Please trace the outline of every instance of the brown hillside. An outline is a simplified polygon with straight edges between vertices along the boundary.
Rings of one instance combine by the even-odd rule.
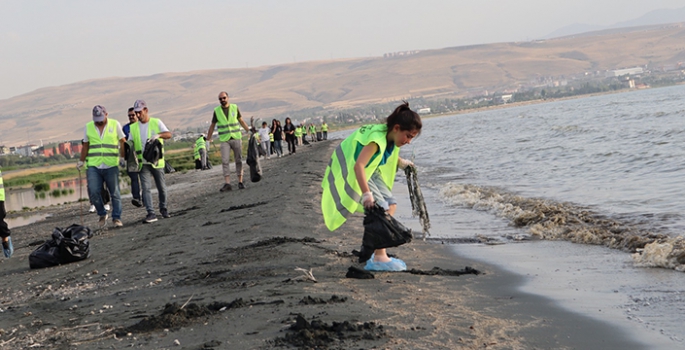
[[[267,118],[280,113],[314,107],[339,108],[397,100],[411,96],[462,96],[480,91],[513,88],[539,77],[570,75],[586,72],[647,65],[654,67],[685,61],[685,27],[681,24],[668,25],[611,30],[543,41],[489,44],[422,51],[414,55],[310,62],[253,68],[212,70],[161,74],[143,77],[98,79],[61,86],[44,88],[23,95],[0,101],[0,144],[17,145],[26,143],[28,129],[31,142],[79,139],[93,105],[101,104],[107,107],[111,117],[126,122],[125,111],[138,98],[146,99],[152,116],[161,117],[171,129],[200,125],[209,121],[219,91],[226,90],[231,96],[231,101],[239,105],[243,115]]]

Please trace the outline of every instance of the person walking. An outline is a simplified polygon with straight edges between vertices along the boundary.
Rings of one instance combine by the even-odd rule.
[[[5,219],[6,215],[5,200],[5,192],[1,169],[0,172],[0,237],[2,241],[2,247],[5,258],[10,258],[12,255],[14,250],[11,238],[11,232]]]
[[[227,92],[223,91],[217,96],[221,104],[215,108],[210,127],[207,135],[211,135],[216,125],[221,143],[220,149],[222,158],[222,169],[225,182],[220,192],[232,191],[232,187],[230,183],[230,152],[233,151],[235,162],[239,189],[244,189],[243,179],[242,158],[242,134],[240,128],[241,125],[249,135],[250,130],[246,122],[244,121],[236,104],[230,104]],[[211,136],[208,141],[212,142]]]
[[[270,159],[270,143],[271,133],[267,123],[264,121],[263,123],[262,121],[262,126],[259,130],[258,128],[260,142],[261,146],[264,149],[265,153],[265,157],[266,159]]]
[[[298,125],[295,129],[295,130],[294,134],[297,140],[297,144],[298,146],[302,146],[303,144],[303,139],[302,141],[303,133],[303,127],[302,125]]]
[[[311,142],[316,142],[317,140],[316,133],[316,129],[315,124],[311,123],[309,127],[309,131],[311,138]]]
[[[92,111],[92,121],[86,124],[82,142],[83,148],[76,166],[80,170],[85,164],[87,168],[86,172],[87,184],[90,201],[95,207],[99,218],[99,227],[105,227],[108,216],[102,199],[103,182],[106,186],[112,203],[112,216],[114,227],[120,227],[124,226],[121,220],[122,208],[119,187],[119,170],[118,166],[123,164],[125,135],[119,122],[113,119],[109,119],[105,107],[96,104]]]
[[[137,207],[142,207],[140,183],[140,173],[136,171],[131,171],[127,166],[127,173],[130,179],[131,185],[132,200],[131,204]],[[128,139],[130,134],[130,126],[138,121],[133,107],[129,107],[127,114],[129,122],[123,126],[123,131],[125,135],[126,139]]]
[[[377,124],[365,125],[350,135],[336,148],[326,169],[322,186],[323,190],[321,204],[322,211],[327,228],[332,231],[341,226],[352,213],[372,208],[377,204],[384,208],[389,215],[394,215],[398,203],[393,197],[391,192],[397,169],[404,169],[409,166],[414,166],[412,162],[399,157],[399,148],[410,143],[420,132],[422,127],[420,116],[409,108],[406,102],[396,108],[391,115],[387,117],[386,124]],[[367,263],[364,269],[379,271],[406,271],[406,264],[398,259],[388,257],[386,249],[377,249]]]
[[[160,213],[163,218],[170,218],[167,207],[167,196],[165,179],[164,175],[165,161],[163,157],[163,140],[167,140],[171,138],[171,133],[167,127],[160,119],[150,117],[147,105],[144,100],[136,100],[134,104],[134,111],[139,122],[130,125],[130,131],[129,140],[133,140],[134,148],[139,160],[140,176],[142,191],[143,204],[148,214],[142,223],[150,223],[158,221],[154,210],[151,190],[153,178],[158,192],[159,207]],[[143,156],[143,151],[149,143],[154,145],[155,141],[160,142],[162,149],[162,155],[155,164],[148,162]]]
[[[296,128],[289,117],[285,119],[285,125],[283,126],[283,130],[285,134],[286,141],[288,144],[289,155],[295,153],[296,149],[296,145],[297,141],[295,133],[297,129]]]
[[[328,126],[326,122],[325,121],[321,123],[322,138],[323,140],[327,140],[328,128]]]
[[[282,145],[283,135],[283,130],[281,126],[280,121],[273,119],[271,129],[274,140],[274,144],[273,147],[275,152],[279,158],[282,157],[283,151]]]
[[[207,158],[206,139],[205,135],[200,135],[200,137],[196,140],[194,148],[194,159],[200,163],[200,170],[208,170],[207,162]]]

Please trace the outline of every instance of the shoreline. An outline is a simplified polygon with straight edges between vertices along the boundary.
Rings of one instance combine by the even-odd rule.
[[[0,295],[0,344],[9,349],[38,345],[81,349],[133,347],[142,348],[196,348],[236,349],[271,348],[278,343],[307,348],[294,342],[319,339],[291,329],[300,313],[311,328],[315,319],[329,325],[338,322],[366,325],[359,330],[348,328],[338,333],[323,332],[334,339],[318,348],[360,348],[467,349],[602,348],[646,349],[619,330],[596,320],[564,310],[544,298],[518,291],[524,278],[453,254],[449,246],[423,242],[417,236],[412,243],[390,250],[414,268],[428,271],[435,266],[455,270],[469,265],[485,274],[454,276],[428,276],[405,273],[375,273],[375,279],[365,280],[344,278],[349,266],[362,267],[349,252],[360,247],[363,216],[357,215],[335,232],[326,230],[320,212],[320,184],[328,159],[337,141],[328,141],[300,147],[295,155],[262,161],[263,179],[258,183],[246,182],[247,190],[218,193],[222,180],[220,166],[208,171],[168,174],[170,217],[149,225],[140,223],[146,212],[124,200],[123,228],[100,232],[91,239],[92,257],[84,261],[46,269],[29,270],[27,255],[56,228],[79,222],[79,202],[49,210],[54,215],[44,221],[13,229],[15,256],[0,262],[3,283]],[[303,280],[297,268],[310,269],[317,282]],[[84,213],[85,224],[94,227],[98,217]]]

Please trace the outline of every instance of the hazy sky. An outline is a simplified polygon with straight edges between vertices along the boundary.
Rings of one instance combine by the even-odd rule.
[[[429,49],[485,43],[531,40],[573,23],[608,25],[636,18],[655,9],[685,7],[685,0],[426,0],[284,0],[180,1],[174,0],[134,1],[0,0],[0,100],[44,87],[90,79],[116,76],[135,76],[206,69],[252,67],[298,61],[383,55],[387,52],[418,49]]]

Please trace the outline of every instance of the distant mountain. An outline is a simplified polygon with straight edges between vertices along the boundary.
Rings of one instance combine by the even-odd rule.
[[[544,36],[543,39],[555,38],[595,31],[609,29],[655,25],[671,23],[685,22],[685,7],[678,9],[661,9],[652,11],[638,18],[623,22],[619,22],[609,26],[604,26],[576,23],[560,28]]]
[[[126,111],[137,98],[146,100],[151,116],[160,118],[173,130],[195,127],[207,128],[220,91],[228,91],[231,102],[238,105],[243,116],[269,119],[302,110],[319,111],[321,116],[336,114],[339,109],[383,103],[395,103],[411,97],[438,98],[455,98],[480,95],[485,91],[511,91],[526,86],[539,85],[541,81],[569,79],[574,75],[596,74],[606,70],[647,65],[654,68],[673,66],[684,61],[685,23],[672,25],[663,25],[601,30],[589,35],[578,35],[546,40],[465,46],[420,51],[410,55],[302,62],[272,66],[167,73],[140,77],[96,79],[60,86],[47,87],[0,101],[0,145],[18,146],[29,141],[33,143],[81,139],[85,125],[91,118],[92,107],[98,104],[105,105],[111,117],[123,123],[127,120]]]

